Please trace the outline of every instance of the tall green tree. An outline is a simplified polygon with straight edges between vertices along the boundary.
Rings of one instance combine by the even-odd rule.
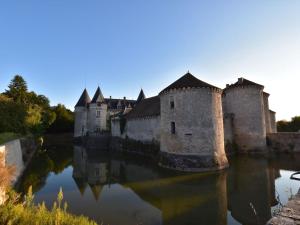
[[[26,81],[24,80],[22,76],[18,75],[15,75],[8,86],[8,90],[6,90],[5,94],[9,97],[13,99],[15,101],[19,103],[26,103],[27,101],[27,93],[28,89]]]

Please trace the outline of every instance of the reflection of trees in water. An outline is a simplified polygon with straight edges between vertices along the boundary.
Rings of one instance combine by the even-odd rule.
[[[50,172],[57,174],[61,173],[65,168],[72,164],[72,160],[73,146],[71,142],[62,143],[58,145],[52,139],[50,143],[46,137],[45,139],[45,143],[42,148],[42,149],[37,152],[36,153],[28,166],[16,188],[19,191],[23,193],[27,192],[29,186],[32,186],[34,193],[44,187],[47,178]]]
[[[275,192],[275,180],[279,175],[279,171],[270,167],[268,160],[260,158],[244,157],[241,156],[231,161],[231,166],[229,170],[227,184],[228,188],[228,208],[234,218],[243,224],[251,225],[252,224],[265,224],[271,216],[271,207],[277,204]]]

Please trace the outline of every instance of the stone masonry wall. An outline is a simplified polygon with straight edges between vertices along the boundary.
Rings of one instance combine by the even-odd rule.
[[[271,133],[267,134],[267,142],[270,149],[276,152],[282,152],[299,153],[300,151],[300,133],[278,132],[280,133]]]
[[[269,100],[268,102],[269,94],[264,92],[263,93],[263,97],[264,109],[265,121],[266,129],[266,133],[270,133],[272,132],[271,125],[270,117],[269,106]]]
[[[124,135],[122,136],[129,136],[127,137],[134,140],[145,141],[143,142],[159,141],[160,139],[160,116],[156,116],[154,117],[148,117],[144,118],[132,119],[127,120]]]
[[[5,143],[4,145],[0,146],[0,152],[4,153],[5,157],[5,161],[4,165],[7,166],[13,166],[15,167],[15,171],[14,176],[12,180],[13,183],[15,183],[23,171],[25,166],[23,160],[22,153],[21,144],[19,139]]]
[[[224,135],[221,93],[207,88],[189,88],[182,90],[172,90],[167,93],[160,94],[161,110],[161,136],[160,149],[163,155],[165,153],[166,157],[175,162],[182,160],[182,166],[210,167],[227,165],[227,160],[224,148]],[[171,122],[175,122],[175,134],[171,134]],[[170,108],[170,101],[174,101],[174,108]],[[192,166],[193,158],[198,162]],[[207,162],[202,163],[202,159]]]
[[[229,113],[234,114],[233,127],[234,127],[233,131],[235,143],[237,144],[240,151],[245,152],[255,150],[261,150],[265,149],[266,145],[266,132],[265,119],[263,97],[263,91],[261,88],[250,86],[232,88],[225,90],[223,97],[224,98],[225,110],[226,115]]]
[[[107,105],[105,104],[101,104],[101,106],[97,106],[97,104],[93,103],[94,104],[90,104],[88,111],[88,128],[90,133],[94,132],[98,129],[102,130],[100,131],[106,130],[107,112]],[[97,111],[100,111],[100,116],[97,116]]]
[[[275,133],[277,132],[276,117],[276,113],[272,111],[269,111],[270,115],[270,119],[271,133]]]
[[[75,116],[74,133],[74,137],[79,137],[83,135],[87,132],[87,111],[85,107],[76,107],[75,110]]]

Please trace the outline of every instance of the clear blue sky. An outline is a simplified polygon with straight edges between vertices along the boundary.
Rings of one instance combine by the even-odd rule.
[[[166,86],[189,70],[200,79],[223,88],[228,83],[232,83],[241,76],[265,85],[266,91],[270,93],[270,107],[277,112],[277,118],[281,119],[300,114],[300,81],[300,0],[264,0],[235,1],[227,0],[219,1],[209,0],[205,1],[197,0],[109,0],[105,1],[97,0],[18,0],[2,0],[0,4],[0,92],[4,91],[14,74],[21,74],[26,80],[30,89],[49,97],[52,104],[63,103],[72,110],[86,83],[91,98],[99,84],[105,96],[136,98],[142,86],[147,96],[155,95]]]

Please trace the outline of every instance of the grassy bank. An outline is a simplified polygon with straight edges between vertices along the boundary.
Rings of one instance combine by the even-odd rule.
[[[5,133],[0,133],[0,145],[12,140],[22,137],[20,136],[22,135],[14,133],[10,132],[3,132]]]
[[[54,202],[51,210],[47,209],[44,203],[36,205],[35,206],[33,202],[34,196],[30,187],[29,190],[25,197],[23,201],[21,201],[19,196],[14,192],[10,192],[8,200],[0,207],[0,224],[19,225],[37,224],[42,225],[97,225],[97,223],[83,216],[79,216],[73,215],[67,212],[67,203],[62,204],[63,197],[63,193],[61,190],[58,194],[57,201]]]

